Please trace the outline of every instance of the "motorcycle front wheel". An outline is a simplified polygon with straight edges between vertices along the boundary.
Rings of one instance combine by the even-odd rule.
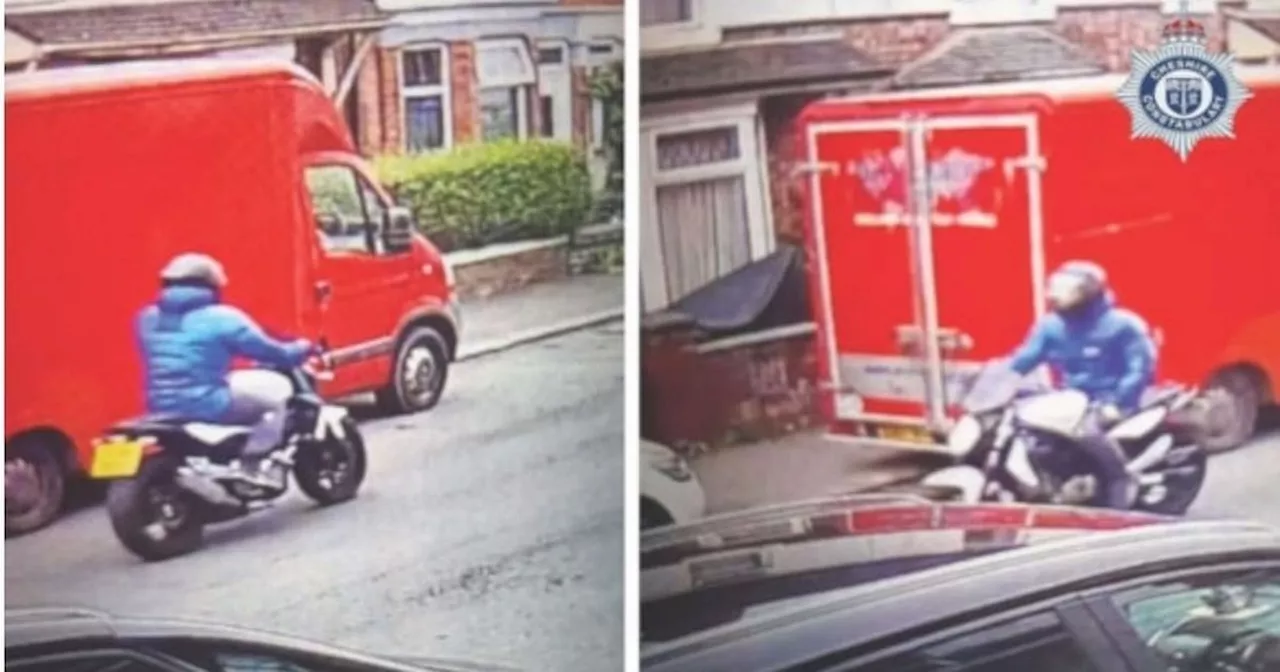
[[[1208,452],[1199,446],[1190,446],[1181,449],[1193,451],[1191,455],[1176,464],[1162,463],[1148,473],[1161,473],[1165,480],[1157,486],[1148,486],[1141,488],[1134,508],[1155,514],[1179,516],[1184,515],[1194,503],[1203,487],[1207,474]],[[1163,495],[1149,502],[1151,494]],[[1163,488],[1162,492],[1154,488]]]
[[[367,460],[363,438],[355,421],[348,417],[342,420],[344,438],[330,436],[323,441],[309,444],[299,451],[295,462],[294,475],[300,490],[308,497],[323,507],[351,500],[356,496],[366,474]]]
[[[196,550],[203,544],[204,517],[199,500],[191,493],[180,487],[175,480],[180,460],[164,455],[147,459],[135,477],[112,482],[107,493],[106,508],[115,534],[124,547],[146,562],[159,561],[187,554]]]

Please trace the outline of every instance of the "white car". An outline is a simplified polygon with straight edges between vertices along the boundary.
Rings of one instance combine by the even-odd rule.
[[[704,516],[706,503],[704,493],[687,461],[675,452],[659,444],[641,439],[641,499],[640,516],[642,529],[687,522]]]

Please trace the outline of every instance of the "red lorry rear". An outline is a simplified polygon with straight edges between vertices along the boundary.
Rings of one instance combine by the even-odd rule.
[[[1235,139],[1211,139],[1198,144],[1186,163],[1159,140],[1132,140],[1129,111],[1114,97],[1124,78],[1108,76],[929,91],[813,103],[802,116],[800,141],[808,154],[808,231],[811,283],[819,327],[818,348],[829,391],[829,413],[837,434],[853,434],[894,445],[926,444],[947,427],[964,382],[983,361],[1010,354],[1045,308],[1043,289],[1046,272],[1068,259],[1092,259],[1106,266],[1121,303],[1146,318],[1161,346],[1159,373],[1163,378],[1213,386],[1228,396],[1212,446],[1222,450],[1251,437],[1260,405],[1270,401],[1280,376],[1280,207],[1280,68],[1237,69],[1252,94],[1235,119]]]
[[[157,273],[167,258],[184,251],[204,251],[222,260],[230,277],[226,300],[245,309],[273,333],[317,339],[331,348],[336,376],[323,390],[330,397],[377,390],[385,403],[401,411],[427,408],[437,400],[459,336],[450,272],[440,253],[424,238],[410,234],[412,219],[392,202],[357,155],[344,122],[318,83],[307,74],[286,64],[194,61],[63,70],[6,77],[6,510],[6,531],[21,532],[41,526],[57,515],[66,476],[79,471],[93,437],[109,424],[143,411],[141,373],[134,342],[133,319],[158,291]],[[410,383],[423,381],[423,367],[430,367],[428,395],[411,394]]]

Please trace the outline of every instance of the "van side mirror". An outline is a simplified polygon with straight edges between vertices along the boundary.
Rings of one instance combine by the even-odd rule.
[[[394,206],[388,209],[386,216],[386,221],[383,231],[383,238],[384,248],[389,252],[402,252],[410,249],[412,242],[412,234],[415,228],[415,222],[411,211],[407,208],[400,206]]]

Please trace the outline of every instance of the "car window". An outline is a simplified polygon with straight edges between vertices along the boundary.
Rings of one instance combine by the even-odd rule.
[[[22,660],[15,660],[10,656],[5,662],[5,671],[24,672],[165,672],[171,668],[149,661],[141,655],[125,651],[92,651],[55,654]]]
[[[1174,672],[1237,670],[1244,672],[1280,669],[1280,572],[1269,570],[1264,572],[1221,574],[1155,584],[1119,594],[1111,598],[1151,654],[1159,660],[1162,668]]]
[[[322,246],[328,252],[372,252],[369,235],[372,225],[365,211],[359,176],[350,167],[337,165],[308,167],[305,171],[305,180]]]
[[[856,668],[859,672],[1099,672],[1056,615],[1045,612],[914,647],[912,651]]]

